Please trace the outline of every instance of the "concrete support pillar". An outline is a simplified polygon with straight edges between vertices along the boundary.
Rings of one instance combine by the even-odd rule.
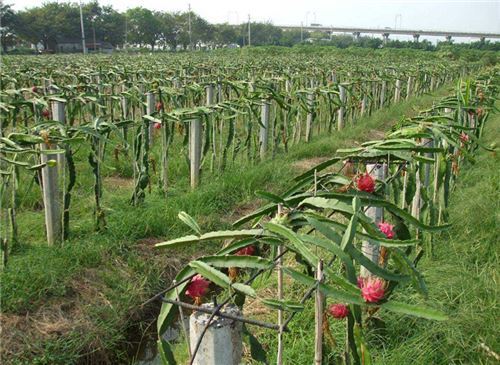
[[[242,323],[237,321],[215,316],[202,339],[200,347],[194,358],[193,365],[229,365],[240,364],[242,356]],[[194,312],[190,317],[190,348],[194,351],[199,337],[203,330],[211,314],[199,312]],[[220,312],[238,316],[242,316],[237,307],[233,305],[229,305]],[[214,305],[206,303],[202,306],[214,310]]]
[[[259,139],[260,147],[260,157],[262,161],[266,158],[268,147],[269,124],[270,110],[270,102],[264,99],[262,100],[261,113],[261,121],[262,125],[260,127]]]
[[[420,34],[413,34],[413,38],[415,43],[418,43],[419,41]]]
[[[365,256],[373,262],[378,264],[379,258],[379,246],[375,244],[372,241],[368,240],[362,242],[362,246],[361,250],[364,256]],[[385,176],[385,166],[382,164],[367,164],[366,168],[370,175],[375,179],[380,180],[384,180]],[[372,219],[375,224],[383,222],[384,213],[383,208],[379,207],[368,207],[365,212],[366,216]],[[360,272],[361,276],[365,278],[370,276],[372,273],[363,266],[362,265]]]

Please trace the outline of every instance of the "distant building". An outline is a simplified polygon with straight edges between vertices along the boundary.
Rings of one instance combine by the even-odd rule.
[[[57,53],[83,53],[82,41],[78,39],[58,39],[56,49]],[[113,52],[113,46],[109,42],[97,41],[95,43],[91,42],[86,42],[87,52],[92,53],[108,53],[108,54]]]

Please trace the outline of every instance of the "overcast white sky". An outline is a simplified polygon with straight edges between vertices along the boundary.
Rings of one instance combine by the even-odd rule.
[[[254,21],[270,21],[277,25],[286,24],[300,25],[300,23],[319,23],[323,25],[371,27],[393,27],[415,29],[428,29],[458,31],[492,32],[500,33],[500,0],[340,0],[305,0],[301,1],[253,0],[242,1],[237,0],[100,0],[100,4],[108,4],[121,11],[137,6],[142,6],[153,10],[174,11],[187,10],[189,2],[194,11],[209,21],[216,23],[223,22],[238,23],[246,21],[249,14]],[[7,3],[13,3],[16,10],[39,5],[45,1],[39,0],[3,0]],[[90,0],[82,0],[83,4]]]

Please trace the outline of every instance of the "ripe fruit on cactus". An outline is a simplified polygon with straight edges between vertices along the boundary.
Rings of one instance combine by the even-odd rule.
[[[210,282],[202,276],[198,274],[194,276],[191,280],[190,284],[189,284],[185,293],[188,296],[194,299],[197,304],[201,304],[201,298],[208,292],[209,288]]]
[[[153,128],[156,129],[161,129],[161,123],[156,122],[156,123],[153,124]]]
[[[47,109],[43,109],[41,113],[42,117],[47,118],[49,118],[50,114],[49,110]]]
[[[363,175],[359,176],[356,182],[358,190],[367,192],[372,193],[374,192],[375,188],[375,182],[373,178],[367,173]]]
[[[159,112],[162,110],[163,106],[162,102],[157,102],[156,105],[156,111]]]
[[[32,92],[35,93],[39,92],[38,91],[38,90],[37,86],[33,86],[32,88]]]
[[[328,311],[333,318],[340,320],[340,319],[344,319],[349,314],[349,310],[347,306],[343,304],[333,304],[329,307]]]
[[[235,255],[242,256],[252,256],[255,252],[255,247],[253,246],[248,246],[243,248],[242,248],[235,253]]]
[[[383,299],[385,292],[385,283],[382,279],[378,278],[365,278],[362,285],[361,289],[361,293],[366,302],[376,303]]]
[[[389,239],[390,239],[394,238],[395,234],[394,230],[394,225],[392,225],[388,223],[380,222],[379,224],[378,222],[378,227],[383,234]]]
[[[466,143],[469,141],[469,135],[464,132],[461,132],[460,137],[459,137],[461,142],[465,144]]]

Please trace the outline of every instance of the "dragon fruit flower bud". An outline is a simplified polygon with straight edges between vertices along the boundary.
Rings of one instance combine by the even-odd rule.
[[[385,283],[382,279],[378,278],[366,278],[361,289],[361,293],[366,302],[376,303],[383,299],[385,292]]]
[[[393,239],[395,235],[394,229],[394,225],[392,225],[388,223],[380,222],[379,224],[378,222],[378,227],[383,234],[389,239]]]

